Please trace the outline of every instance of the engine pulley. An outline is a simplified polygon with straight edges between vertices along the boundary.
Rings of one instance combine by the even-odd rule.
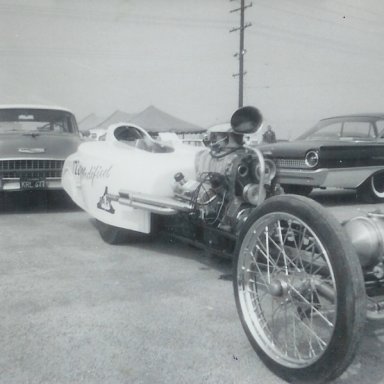
[[[253,205],[257,206],[259,202],[259,200],[261,196],[261,201],[264,201],[266,197],[266,193],[264,188],[260,188],[259,184],[255,184],[251,183],[245,186],[243,190],[243,199],[247,202]],[[262,196],[259,195],[262,194]]]
[[[264,182],[269,185],[275,177],[276,175],[277,170],[276,165],[271,159],[264,159],[265,165],[265,178]],[[255,168],[255,176],[258,181],[260,180],[260,163],[258,163]]]

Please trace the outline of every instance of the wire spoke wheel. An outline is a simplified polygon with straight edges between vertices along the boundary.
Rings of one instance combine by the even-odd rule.
[[[364,284],[361,269],[356,255],[346,239],[339,224],[319,204],[299,196],[278,196],[267,201],[249,218],[241,234],[236,256],[234,289],[237,307],[245,331],[256,351],[268,366],[277,374],[288,380],[319,382],[319,378],[331,379],[341,374],[353,358],[363,327],[365,312],[365,301]],[[350,311],[346,317],[346,310]]]
[[[246,309],[249,324],[252,324],[254,334],[266,352],[272,354],[285,365],[295,367],[308,366],[320,356],[328,344],[334,331],[336,300],[336,288],[334,276],[327,253],[315,234],[305,223],[290,214],[280,213],[270,213],[254,224],[243,243],[240,262],[242,271],[240,289],[240,301]],[[331,293],[330,297],[323,297],[318,289],[322,285]]]

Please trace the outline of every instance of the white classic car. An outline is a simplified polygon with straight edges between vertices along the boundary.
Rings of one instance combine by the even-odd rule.
[[[127,235],[146,234],[165,231],[175,237],[206,249],[215,254],[232,258],[234,265],[234,289],[236,305],[242,325],[254,349],[271,370],[288,381],[316,383],[327,382],[339,376],[350,364],[358,347],[366,316],[382,318],[384,306],[380,296],[384,283],[384,229],[383,215],[378,213],[352,219],[342,225],[319,204],[305,197],[281,194],[282,190],[276,182],[276,167],[272,160],[264,158],[259,148],[249,148],[243,145],[243,136],[255,132],[261,124],[262,118],[258,110],[252,107],[243,107],[234,113],[229,127],[216,129],[211,133],[211,144],[203,150],[182,144],[171,146],[155,141],[140,127],[128,124],[119,124],[109,128],[104,141],[84,143],[65,161],[62,178],[63,187],[77,204],[98,220],[100,233],[104,240],[110,243],[118,243]]]
[[[75,203],[95,217],[103,228],[101,234],[106,242],[116,242],[124,232],[106,226],[101,223],[116,227],[144,233],[150,233],[151,227],[151,212],[147,209],[141,209],[144,203],[137,201],[133,201],[135,196],[140,201],[140,196],[149,195],[164,197],[171,196],[173,175],[181,169],[187,177],[194,177],[194,156],[198,148],[181,144],[174,147],[154,140],[145,130],[135,124],[114,124],[109,127],[104,141],[87,142],[80,146],[77,152],[68,158],[65,163],[62,176],[62,184]],[[158,207],[158,212],[165,213],[170,209]]]

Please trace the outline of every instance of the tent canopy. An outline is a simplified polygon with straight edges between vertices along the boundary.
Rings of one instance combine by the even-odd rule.
[[[142,112],[135,115],[132,118],[129,122],[133,123],[138,125],[146,130],[151,133],[167,132],[184,133],[195,133],[204,132],[205,129],[196,125],[187,122],[162,111],[157,108],[153,106],[149,106],[144,110]]]
[[[78,122],[79,130],[83,132],[84,132],[90,129],[94,128],[104,120],[104,118],[98,116],[93,113],[89,115],[88,115]]]
[[[151,134],[155,134],[161,132],[190,133],[196,133],[205,132],[206,129],[187,122],[171,115],[153,106],[149,106],[140,113],[131,114],[118,110],[113,113],[107,118],[97,125],[93,127],[107,129],[110,125],[122,122],[135,124],[143,128]]]
[[[93,128],[102,128],[107,129],[110,125],[121,122],[129,122],[135,114],[131,114],[118,110],[114,111],[111,115],[96,126]]]

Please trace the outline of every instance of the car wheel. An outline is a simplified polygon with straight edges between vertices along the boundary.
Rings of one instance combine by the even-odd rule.
[[[140,239],[146,235],[139,232],[132,231],[122,228],[110,225],[100,221],[96,219],[96,226],[102,239],[107,243],[113,245],[121,244],[130,241]]]
[[[298,195],[307,196],[312,192],[313,188],[312,186],[300,185],[283,184],[282,186],[286,194],[294,194]]]
[[[360,200],[366,203],[371,203],[384,202],[384,171],[373,175],[362,184],[357,190],[357,195]]]
[[[269,199],[256,209],[244,225],[236,249],[234,267],[234,289],[236,305],[245,333],[258,355],[273,372],[289,382],[323,383],[336,378],[346,369],[353,359],[363,332],[366,313],[366,295],[361,267],[356,254],[339,223],[319,204],[307,198],[281,195]]]

